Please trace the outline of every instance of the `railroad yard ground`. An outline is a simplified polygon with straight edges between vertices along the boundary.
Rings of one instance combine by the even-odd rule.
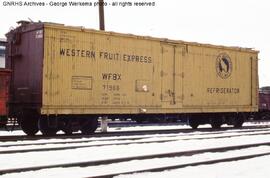
[[[108,177],[116,176],[117,177],[178,177],[211,178],[234,178],[243,177],[247,178],[262,177],[269,177],[270,173],[269,165],[270,159],[270,127],[268,122],[261,123],[245,123],[243,129],[227,129],[219,131],[215,130],[211,132],[203,129],[210,128],[210,125],[204,125],[202,130],[187,132],[180,132],[190,127],[183,125],[176,125],[158,126],[154,125],[121,127],[115,126],[108,129],[109,132],[144,130],[170,130],[179,129],[179,133],[161,133],[155,134],[111,136],[79,138],[62,138],[31,140],[5,141],[0,141],[0,177],[7,177],[91,177],[108,175]],[[22,131],[18,130],[11,132],[1,131],[0,136],[13,135],[24,135]],[[23,172],[15,172],[22,168],[29,168]],[[156,169],[155,172],[148,172],[149,169]],[[165,167],[164,171],[155,168]],[[41,167],[31,170],[32,166]],[[119,175],[121,173],[127,173],[129,174]],[[126,157],[126,160],[119,160]],[[248,155],[253,155],[248,159]],[[48,164],[52,166],[47,168]],[[7,170],[11,170],[9,174]]]

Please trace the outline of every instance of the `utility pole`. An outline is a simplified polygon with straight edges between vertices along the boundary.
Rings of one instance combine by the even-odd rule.
[[[99,0],[99,16],[100,30],[105,30],[104,14],[104,4],[103,0]]]
[[[104,30],[103,31],[105,30],[104,14],[104,4],[103,0],[99,0],[99,16],[100,30]],[[107,132],[108,126],[108,117],[104,116],[101,119],[101,132]]]

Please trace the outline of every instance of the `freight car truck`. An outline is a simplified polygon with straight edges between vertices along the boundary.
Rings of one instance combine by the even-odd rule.
[[[10,116],[19,118],[24,133],[32,136],[39,130],[46,135],[54,135],[59,129],[68,134],[80,130],[86,134],[93,133],[97,127],[97,118],[102,115],[111,118],[131,118],[137,120],[148,118],[167,118],[174,117],[187,119],[192,128],[197,128],[199,124],[210,123],[214,128],[218,128],[225,123],[241,127],[247,114],[258,110],[258,72],[257,68],[258,56],[258,51],[247,48],[219,46],[189,42],[100,31],[51,23],[37,23],[21,22],[21,25],[7,34],[7,67],[13,71],[11,81]]]

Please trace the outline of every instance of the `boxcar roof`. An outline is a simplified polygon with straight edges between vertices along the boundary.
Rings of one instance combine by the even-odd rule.
[[[252,48],[241,47],[229,46],[218,45],[206,44],[195,42],[190,42],[179,40],[175,40],[164,38],[160,38],[148,36],[143,36],[131,34],[127,34],[114,32],[110,31],[103,31],[92,29],[88,29],[82,26],[67,26],[63,24],[47,22],[37,22],[35,23],[29,23],[32,24],[40,26],[38,25],[44,24],[45,27],[51,28],[55,28],[68,30],[79,31],[89,32],[93,33],[110,35],[117,36],[133,38],[148,40],[150,40],[162,42],[176,44],[180,44],[198,46],[207,47],[211,48],[215,48],[231,50],[247,52],[254,53],[259,53],[259,51]]]

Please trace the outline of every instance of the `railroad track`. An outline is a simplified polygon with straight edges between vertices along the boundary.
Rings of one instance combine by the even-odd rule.
[[[138,126],[142,127],[149,126],[182,126],[187,124],[183,122],[172,122],[164,123],[166,122],[156,123],[137,123],[134,121],[109,121],[108,123],[108,127],[112,128],[119,127],[133,127]],[[5,126],[7,127],[1,128],[0,127],[0,131],[8,131],[21,130],[20,126],[17,122],[16,124],[9,124]],[[99,122],[98,127],[100,127],[100,123]]]
[[[187,133],[191,133],[195,131],[191,129],[168,129],[166,130],[162,129],[160,130],[149,130],[131,131],[127,131],[107,132],[106,133],[96,132],[95,134],[89,135],[76,134],[70,135],[59,134],[53,137],[54,140],[55,139],[66,139],[91,138],[108,137],[123,136],[147,135],[145,134],[166,134]],[[13,135],[11,136],[0,136],[0,142],[15,141],[37,140],[46,139],[51,139],[52,137],[48,136],[38,135],[34,136],[18,135]],[[245,126],[241,128],[224,127],[219,129],[206,128],[202,128],[196,129],[196,132],[208,132],[219,131],[236,130],[251,129],[255,129],[262,128],[260,129],[266,128],[270,128],[270,126],[266,125],[259,125],[255,126]]]
[[[247,129],[240,129],[242,130],[236,129],[220,131],[202,132],[193,132],[182,135],[178,133],[171,133],[167,133],[167,129],[163,134],[158,134],[137,136],[133,137],[132,135],[130,136],[126,136],[126,135],[121,137],[111,138],[111,136],[107,137],[102,137],[104,138],[98,139],[101,137],[90,137],[92,138],[84,137],[78,137],[80,138],[75,137],[70,141],[66,140],[59,141],[41,142],[27,143],[7,144],[4,143],[6,142],[1,142],[4,144],[0,144],[0,147],[4,147],[21,146],[40,145],[53,144],[63,144],[82,143],[87,143],[95,141],[110,141],[137,140],[151,138],[156,137],[160,138],[165,137],[187,136],[204,135],[211,135],[235,133],[246,133],[258,131],[270,131],[270,128],[254,128],[250,129],[251,128]],[[34,140],[24,140],[27,141],[36,141]],[[81,138],[84,138],[83,141]],[[65,137],[62,139],[66,139]],[[70,137],[66,138],[69,139],[69,138]],[[168,135],[165,134],[170,134]]]
[[[83,167],[88,167],[93,166],[113,164],[126,162],[134,160],[145,160],[157,158],[171,158],[187,156],[192,156],[201,154],[206,153],[219,153],[236,150],[252,148],[260,146],[270,146],[270,142],[264,142],[262,143],[257,143],[249,144],[237,145],[222,147],[199,149],[184,151],[173,152],[161,153],[155,154],[141,155],[126,157],[108,159],[100,160],[78,162],[58,164],[54,164],[38,166],[25,167],[6,169],[0,169],[0,175],[12,173],[19,173],[29,171],[35,171],[45,169],[60,168]],[[260,156],[270,155],[270,152],[264,152],[260,153],[237,156],[222,158],[213,159],[205,161],[201,161],[189,163],[179,164],[167,166],[158,167],[150,168],[128,171],[116,172],[109,174],[90,176],[93,177],[111,177],[122,174],[127,174],[141,172],[149,172],[166,170],[171,169],[181,168],[189,166],[196,166],[204,164],[212,164],[221,162],[225,162],[252,158]]]
[[[110,121],[109,120],[108,125],[110,128],[119,127],[133,127],[137,126],[141,127],[150,126],[182,126],[187,124],[184,122],[174,122],[162,123],[164,122],[156,123],[138,123],[134,121]],[[17,124],[9,124],[5,127],[4,128],[0,128],[0,131],[8,131],[21,130],[20,126],[16,123]],[[246,122],[246,124],[250,123],[255,124],[270,124],[270,121],[266,120],[253,120]],[[100,122],[98,126],[100,127]]]
[[[106,138],[106,137],[101,139],[97,138],[91,138],[82,140],[81,138],[76,138],[70,141],[64,140],[60,141],[42,142],[27,143],[9,144],[0,144],[0,147],[4,147],[21,146],[39,145],[54,144],[64,144],[83,143],[87,143],[95,141],[116,141],[133,140],[137,140],[151,138],[159,136],[158,137],[158,138],[167,137],[186,136],[186,137],[200,135],[215,135],[220,134],[239,133],[246,133],[258,131],[270,131],[270,128],[263,128],[259,129],[252,129],[230,130],[230,132],[226,131],[219,131],[213,132],[215,131],[209,132],[195,133],[193,132],[182,135],[177,133],[175,134],[173,133],[169,135],[165,135],[168,133],[160,134],[149,135],[135,136],[137,137],[124,136],[116,138]]]
[[[54,142],[40,143],[16,144],[4,145],[0,145],[0,148],[7,147],[7,149],[5,150],[0,150],[0,155],[3,154],[25,153],[27,152],[56,151],[73,149],[84,148],[97,147],[117,145],[141,144],[154,143],[161,143],[177,141],[198,140],[215,139],[230,138],[244,136],[266,135],[270,135],[270,130],[266,131],[254,132],[254,130],[250,131],[243,131],[240,132],[242,133],[231,135],[233,133],[223,133],[226,135],[223,135],[219,136],[220,133],[216,134],[212,134],[209,136],[205,137],[206,133],[203,137],[197,137],[185,138],[189,136],[184,135],[162,136],[157,139],[159,140],[152,140],[148,141],[140,140],[141,139],[153,138],[151,137],[131,138],[120,138],[117,140],[121,142],[107,143],[96,144],[76,145],[66,146],[66,144],[83,143],[90,143],[94,141],[92,140],[63,142],[58,142],[52,143]],[[44,145],[47,144],[65,144],[65,146],[50,147],[42,148],[37,148],[15,149],[17,150],[10,149],[10,147],[27,146],[40,145]],[[180,136],[184,136],[184,138],[171,138],[170,140],[170,137],[182,137]],[[101,141],[113,141],[111,140],[98,140]],[[164,137],[167,139],[162,139],[160,138]]]
[[[88,176],[85,178],[110,178],[121,175],[125,175],[138,173],[149,172],[157,172],[166,171],[170,170],[183,168],[187,167],[205,165],[209,165],[213,164],[229,162],[236,161],[244,160],[259,157],[266,156],[270,155],[270,152],[266,152],[266,153],[253,154],[241,156],[227,157],[228,158],[215,159],[203,161],[193,162],[192,163],[180,164],[168,166],[159,167],[147,169],[142,169],[131,171],[120,172],[116,173],[99,175],[93,176]],[[196,154],[195,152],[194,154]]]

